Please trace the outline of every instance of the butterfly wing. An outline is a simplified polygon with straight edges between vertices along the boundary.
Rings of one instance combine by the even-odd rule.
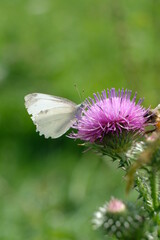
[[[66,99],[50,95],[43,94],[39,93],[32,93],[34,94],[30,94],[25,97],[25,105],[27,109],[28,113],[32,115],[32,119],[37,129],[40,133],[40,135],[44,135],[47,139],[49,137],[56,138],[57,138],[64,134],[73,124],[76,121],[75,116],[79,108],[76,104]]]

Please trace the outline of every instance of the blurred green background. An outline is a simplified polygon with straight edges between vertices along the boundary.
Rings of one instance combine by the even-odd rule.
[[[29,93],[36,92],[48,93],[68,98],[77,103],[82,102],[74,86],[76,84],[83,99],[98,91],[111,87],[132,89],[133,92],[138,91],[138,97],[145,97],[144,106],[150,106],[155,107],[160,101],[160,16],[160,1],[156,0],[127,1],[105,0],[81,0],[77,1],[69,0],[0,0],[0,135],[0,240],[94,240],[105,239],[97,232],[92,230],[91,220],[94,211],[113,195],[122,199],[136,199],[136,193],[125,196],[125,182],[121,171],[107,159],[103,160],[92,152],[83,153],[83,148],[77,145],[78,141],[74,141],[64,136],[56,140],[46,139],[39,136],[24,106],[24,96]]]

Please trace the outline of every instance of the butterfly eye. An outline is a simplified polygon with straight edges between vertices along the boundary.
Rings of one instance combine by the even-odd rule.
[[[82,110],[85,106],[85,104],[83,103],[81,103],[80,107]]]

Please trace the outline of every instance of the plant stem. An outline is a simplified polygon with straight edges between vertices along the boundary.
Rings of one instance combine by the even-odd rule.
[[[141,180],[143,179],[139,176],[137,176],[137,179],[136,177],[135,182],[137,186],[138,191],[143,198],[143,200],[146,206],[146,210],[147,208],[149,213],[150,211],[150,213],[154,211],[153,207],[152,200],[150,193],[148,184],[145,184],[147,183]]]
[[[156,213],[158,206],[158,192],[157,185],[158,187],[157,180],[157,174],[155,169],[153,168],[152,167],[150,174],[150,179],[151,193],[153,208]]]

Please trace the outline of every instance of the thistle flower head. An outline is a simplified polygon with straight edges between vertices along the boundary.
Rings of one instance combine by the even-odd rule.
[[[116,92],[114,88],[110,89],[112,90],[102,91],[101,96],[99,93],[95,94],[93,99],[91,98],[86,99],[84,106],[82,110],[81,116],[74,125],[73,128],[77,130],[77,133],[72,133],[71,137],[82,140],[89,143],[95,143],[99,145],[105,146],[109,146],[111,144],[115,148],[118,142],[118,147],[119,149],[119,144],[124,146],[123,142],[131,140],[130,135],[132,136],[143,132],[145,127],[147,124],[148,114],[148,110],[147,110],[141,106],[143,99],[140,99],[136,104],[136,93],[131,100],[131,91],[126,90],[124,91],[123,89]]]
[[[141,104],[143,100],[141,98],[136,105],[135,101],[136,99],[136,93],[131,101],[131,91],[123,90],[116,92],[113,87],[110,91],[108,90],[106,95],[105,89],[100,96],[100,93],[94,94],[94,99],[90,98],[86,99],[85,104],[85,108],[83,109],[81,118],[78,120],[74,126],[74,128],[78,130],[78,132],[74,134],[74,138],[78,138],[82,140],[92,142],[99,141],[103,141],[103,138],[108,134],[114,134],[114,133],[118,134],[125,130],[129,132],[130,131],[134,132],[137,131],[143,131],[146,123],[146,118],[147,110],[142,107]]]

